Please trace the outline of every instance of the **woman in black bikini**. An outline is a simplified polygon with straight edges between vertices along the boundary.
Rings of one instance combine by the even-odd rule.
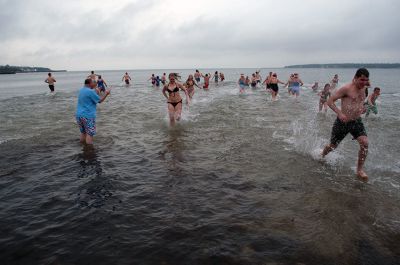
[[[170,124],[173,125],[175,124],[175,121],[179,121],[181,117],[182,107],[182,99],[179,93],[179,89],[181,89],[185,92],[186,98],[186,104],[188,105],[190,101],[188,93],[186,89],[183,85],[176,82],[176,74],[174,73],[170,73],[169,76],[169,83],[163,87],[163,88],[162,92],[166,99],[167,99],[169,116],[170,120]],[[167,94],[168,91],[168,96]]]

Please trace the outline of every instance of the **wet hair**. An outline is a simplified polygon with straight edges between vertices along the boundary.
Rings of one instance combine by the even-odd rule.
[[[101,79],[102,78],[100,74],[98,77],[98,79]]]
[[[94,71],[91,71],[91,74],[94,74]]]
[[[374,90],[374,92],[380,90],[378,91],[382,90],[378,87],[375,87]]]
[[[215,74],[218,74],[218,71],[215,71]]]
[[[356,72],[355,77],[358,78],[362,76],[364,76],[368,78],[369,78],[369,71],[365,68],[359,68]]]
[[[182,77],[178,74],[180,73],[171,73],[170,72],[169,77],[173,76],[173,77],[178,80]]]
[[[51,76],[51,73],[48,73],[48,76]]]
[[[328,87],[330,87],[330,84],[328,83],[327,82],[324,86],[324,90]]]
[[[90,85],[92,83],[92,79],[88,78],[89,79],[85,79],[84,84],[86,85]]]

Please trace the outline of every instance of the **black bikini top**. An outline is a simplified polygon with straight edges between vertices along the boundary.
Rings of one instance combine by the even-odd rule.
[[[170,94],[174,93],[179,92],[179,88],[176,86],[174,90],[171,91],[167,86],[167,89],[166,89],[169,94]]]

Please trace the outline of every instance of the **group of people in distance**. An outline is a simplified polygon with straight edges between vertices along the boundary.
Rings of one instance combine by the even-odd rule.
[[[356,72],[352,81],[337,89],[339,75],[335,75],[331,82],[324,85],[323,89],[318,92],[319,97],[319,111],[326,110],[328,106],[336,113],[337,117],[332,128],[330,143],[325,146],[321,154],[323,158],[336,148],[349,132],[358,142],[360,147],[357,163],[357,176],[362,180],[367,181],[368,177],[363,168],[368,151],[368,137],[360,115],[365,113],[367,118],[370,112],[377,113],[376,101],[380,94],[380,87],[375,87],[372,93],[368,96],[368,87],[370,87],[369,74],[368,69],[360,68]],[[188,106],[194,94],[195,86],[199,88],[208,89],[210,78],[214,78],[215,83],[226,80],[222,73],[215,72],[213,76],[209,74],[202,75],[197,69],[194,74],[190,74],[185,82],[180,82],[180,76],[176,73],[170,73],[167,80],[165,72],[161,79],[153,75],[150,79],[153,85],[157,87],[157,79],[163,86],[162,93],[166,100],[170,124],[174,125],[181,117],[183,100],[179,92],[183,90]],[[96,105],[104,101],[111,92],[106,90],[107,84],[103,78],[93,72],[84,80],[84,85],[79,91],[76,114],[76,119],[80,132],[80,139],[82,143],[93,144],[93,137],[96,133]],[[298,73],[293,73],[286,83],[279,80],[276,73],[270,72],[263,82],[258,71],[249,78],[241,74],[238,82],[241,94],[246,86],[256,87],[260,83],[265,84],[267,90],[271,92],[273,100],[276,100],[280,84],[287,86],[289,93],[297,98],[300,93],[300,87],[304,85]],[[54,91],[55,80],[50,72],[45,82],[49,85],[50,90]],[[122,79],[128,86],[132,79],[126,72]],[[311,88],[317,93],[318,87],[317,81]],[[335,104],[336,100],[342,100],[340,109]],[[204,85],[200,86],[200,77],[204,77]]]
[[[222,72],[218,73],[218,71],[215,71],[214,75],[209,74],[211,73],[204,74],[200,72],[200,71],[196,69],[194,74],[193,75],[189,75],[189,78],[193,79],[195,83],[195,85],[199,87],[200,82],[202,77],[204,80],[202,88],[208,90],[210,84],[210,80],[212,77],[217,85],[220,80],[221,82],[225,80],[225,76]],[[160,77],[153,74],[151,76],[147,81],[151,81],[151,83],[154,87],[158,87],[161,85],[159,84],[165,85],[167,80],[166,73],[162,73],[164,74]]]

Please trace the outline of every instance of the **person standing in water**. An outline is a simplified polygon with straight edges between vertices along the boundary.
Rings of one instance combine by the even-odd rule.
[[[54,84],[56,81],[50,72],[49,74],[48,72],[48,76],[44,82],[48,84],[49,88],[51,93],[54,92],[55,89]]]
[[[128,85],[130,84],[130,80],[132,80],[128,73],[126,72],[124,76],[122,77],[122,81],[125,81],[125,84]]]
[[[269,82],[272,96],[272,100],[275,101],[277,100],[277,96],[278,94],[279,88],[278,84],[285,84],[277,78],[277,74],[275,73],[273,73],[271,78]]]
[[[336,148],[345,137],[349,133],[357,140],[360,146],[357,165],[357,175],[362,181],[367,181],[368,177],[363,168],[368,152],[368,138],[360,115],[365,112],[364,102],[365,98],[365,88],[369,80],[369,74],[368,70],[364,68],[361,68],[357,70],[352,83],[347,84],[342,87],[334,94],[329,98],[327,103],[330,108],[337,114],[337,118],[333,124],[330,144],[326,145],[322,152],[322,157],[324,157]],[[339,99],[341,100],[341,110],[335,105],[335,101]]]
[[[320,92],[317,94],[320,96],[319,105],[319,112],[321,112],[324,107],[325,114],[327,111],[327,102],[328,98],[330,95],[330,84],[325,84],[324,89]]]
[[[182,107],[182,99],[179,93],[179,89],[183,90],[186,96],[186,104],[189,105],[190,101],[189,97],[188,92],[184,86],[183,85],[176,82],[177,75],[174,73],[170,73],[169,76],[169,83],[163,87],[162,93],[167,100],[168,107],[168,111],[171,125],[174,125],[176,121],[179,121],[181,117]],[[167,94],[168,91],[168,96]]]
[[[367,102],[365,102],[366,109],[366,113],[365,117],[368,117],[371,110],[376,116],[378,113],[378,112],[376,104],[376,99],[379,97],[381,89],[379,87],[375,87],[373,93],[368,97]]]
[[[190,74],[188,77],[187,81],[183,84],[185,86],[189,96],[190,100],[191,100],[194,94],[195,90],[194,91],[194,86],[198,86],[196,87],[200,88],[196,83],[194,80],[193,75]]]
[[[98,84],[89,78],[84,81],[84,87],[80,89],[78,97],[77,107],[76,114],[76,120],[79,127],[80,133],[80,142],[88,144],[93,144],[93,138],[96,133],[96,105],[103,102],[107,97],[110,93],[110,91],[106,90],[104,96],[100,98],[100,97],[95,91],[95,87]]]

